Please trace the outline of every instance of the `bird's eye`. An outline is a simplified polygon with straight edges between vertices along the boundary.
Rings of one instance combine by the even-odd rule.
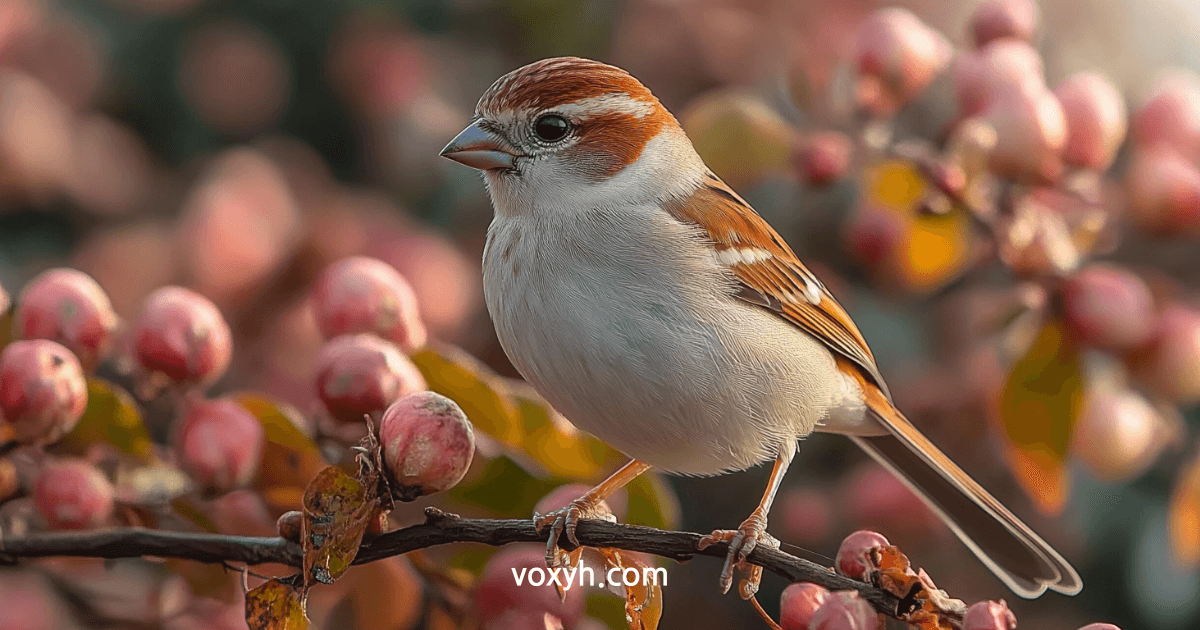
[[[556,142],[565,138],[569,130],[569,124],[562,116],[554,114],[548,114],[538,118],[534,124],[534,130],[539,139],[548,142]]]

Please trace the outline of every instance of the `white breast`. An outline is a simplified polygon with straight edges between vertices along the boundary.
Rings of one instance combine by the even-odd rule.
[[[634,458],[670,472],[700,475],[743,469],[772,458],[810,432],[833,410],[847,408],[846,383],[823,344],[763,309],[729,298],[732,280],[692,227],[681,224],[654,208],[634,207],[600,213],[585,211],[498,216],[492,225],[483,260],[486,303],[505,351],[522,375],[574,424]]]

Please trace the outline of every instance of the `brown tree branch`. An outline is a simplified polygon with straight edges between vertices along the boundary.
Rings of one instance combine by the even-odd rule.
[[[277,563],[298,567],[302,566],[302,550],[298,544],[278,538],[253,537],[177,532],[134,527],[92,532],[59,532],[0,538],[0,559],[12,563],[19,558],[61,556],[120,558],[151,556],[192,560],[211,563],[238,562],[249,564]],[[531,519],[489,519],[465,518],[426,507],[426,522],[386,533],[362,545],[355,561],[357,565],[447,543],[470,542],[499,546],[519,542],[545,542],[547,533],[539,533]],[[698,551],[699,534],[593,520],[581,520],[577,532],[581,544],[592,547],[606,547],[646,553],[681,561],[700,555],[724,559],[728,545],[722,542]],[[897,618],[900,599],[870,585],[841,576],[827,568],[781,551],[759,546],[748,556],[748,561],[792,581],[814,582],[832,590],[856,590],[881,613]],[[564,538],[562,545],[568,549],[572,546]]]

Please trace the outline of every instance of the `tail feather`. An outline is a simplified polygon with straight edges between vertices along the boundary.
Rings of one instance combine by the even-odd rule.
[[[915,491],[949,526],[968,548],[1020,597],[1037,598],[1048,589],[1073,596],[1083,588],[1077,573],[1064,558],[969,476],[916,429],[889,401],[868,401],[870,412],[890,433],[873,437],[850,436],[858,445]]]

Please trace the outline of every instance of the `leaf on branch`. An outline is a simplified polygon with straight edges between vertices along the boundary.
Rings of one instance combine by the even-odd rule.
[[[625,598],[625,616],[631,630],[656,630],[662,615],[662,586],[657,580],[658,572],[635,553],[608,548],[596,549],[603,561],[604,567],[602,573],[607,580],[610,570],[617,569],[612,575],[622,582],[607,585],[610,591]],[[627,568],[637,573],[636,578],[624,580]],[[631,586],[624,581],[633,582]]]
[[[286,404],[256,393],[245,392],[234,395],[234,399],[260,421],[264,428],[265,440],[261,463],[255,482],[255,489],[261,492],[268,503],[276,512],[298,509],[305,489],[326,464],[319,448],[313,439],[300,429],[299,413]]]
[[[870,575],[870,582],[877,587],[900,598],[899,611],[901,619],[917,630],[955,630],[956,626],[951,619],[961,619],[966,609],[965,602],[949,597],[945,591],[938,589],[923,568],[914,573],[910,560],[895,546],[874,548],[870,554],[870,559],[875,568]]]
[[[274,578],[246,593],[245,599],[246,621],[250,630],[305,630],[311,626],[306,614],[303,603],[295,589]]]
[[[82,455],[94,444],[101,443],[110,445],[121,452],[130,455],[139,463],[150,464],[157,460],[153,441],[132,395],[116,384],[90,376],[87,380],[88,394],[88,403],[84,413],[76,427],[53,447],[54,452],[66,455]]]
[[[415,352],[411,358],[423,375],[430,389],[455,401],[462,409],[476,429],[510,447],[521,447],[524,437],[524,425],[517,404],[509,393],[509,386],[504,378],[496,374],[481,362],[462,349],[444,343]]]
[[[526,384],[517,382],[511,386],[513,398],[517,403],[524,430],[523,451],[552,475],[581,480],[598,480],[608,469],[622,462],[624,457],[614,449],[594,438],[581,432],[572,425]]]
[[[1065,460],[1072,433],[1083,406],[1084,395],[1079,346],[1067,335],[1065,326],[1060,319],[1047,320],[1027,353],[1014,365],[1001,394],[1000,415],[1008,442],[1008,459],[1017,479],[1042,513],[1057,514],[1064,508],[1069,489],[1069,478]]]
[[[363,439],[369,449],[360,459],[360,474],[357,480],[335,466],[330,466],[321,471],[306,489],[303,500],[303,517],[301,529],[301,542],[304,553],[304,583],[307,588],[315,582],[330,584],[346,572],[356,556],[365,531],[372,521],[378,518],[385,506],[379,489],[378,446],[372,433]]]
[[[1167,522],[1170,545],[1175,559],[1184,570],[1191,570],[1200,565],[1200,457],[1197,457],[1181,471],[1170,501]]]

